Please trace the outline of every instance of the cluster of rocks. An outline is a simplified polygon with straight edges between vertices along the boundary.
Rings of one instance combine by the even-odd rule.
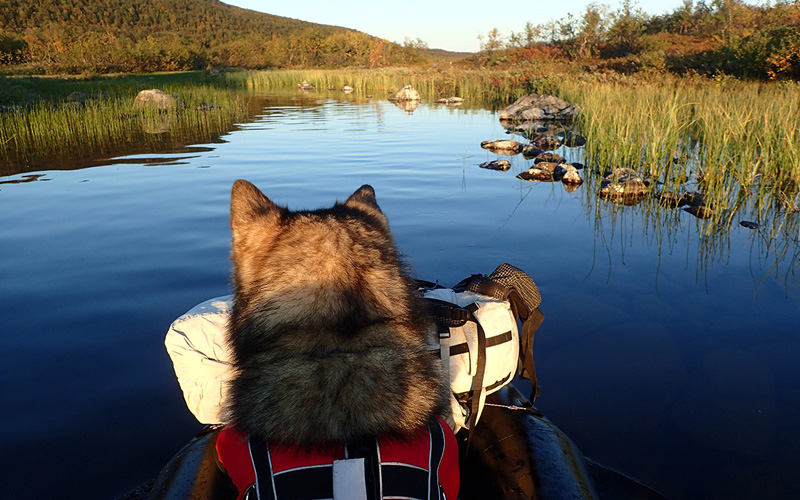
[[[713,203],[707,201],[704,194],[696,192],[687,192],[680,195],[666,191],[659,194],[659,204],[668,208],[675,208],[686,207],[682,209],[698,218],[703,219],[711,218],[714,214],[714,210]]]
[[[600,185],[599,195],[601,199],[630,206],[633,206],[641,202],[647,195],[650,183],[634,170],[629,168],[618,168],[606,175]]]
[[[565,145],[569,147],[585,146],[586,139],[568,130],[563,123],[556,124],[552,122],[570,120],[578,108],[555,97],[532,94],[518,100],[501,113],[500,118],[509,132],[523,136],[528,140],[528,144],[523,144],[515,140],[505,140],[499,139],[483,141],[481,147],[497,154],[511,156],[521,153],[527,159],[534,159],[533,165],[516,176],[521,179],[533,182],[561,182],[569,193],[574,191],[584,182],[579,173],[583,166],[579,163],[568,163],[565,158],[550,151]],[[508,160],[496,160],[480,164],[479,167],[493,170],[506,171],[512,166]]]
[[[499,118],[502,121],[532,122],[539,121],[567,121],[572,119],[576,113],[580,111],[578,107],[552,95],[544,95],[533,93],[519,99],[506,108],[500,113]]]
[[[306,92],[310,92],[315,90],[316,88],[315,86],[304,80],[303,82],[297,84],[298,89],[301,91]]]
[[[534,163],[529,169],[518,174],[517,177],[524,180],[538,182],[562,182],[568,192],[574,192],[583,182],[583,180],[577,171],[583,168],[582,164],[576,162],[572,163],[567,163],[563,157],[554,153],[541,152],[534,157]]]
[[[525,146],[517,141],[509,140],[490,140],[481,143],[481,147],[496,153],[511,156],[522,152],[526,157],[534,159],[534,164],[527,170],[518,174],[518,178],[528,181],[539,182],[562,182],[569,193],[573,191],[584,182],[578,172],[584,166],[579,163],[568,163],[562,156],[536,148],[530,145]],[[501,159],[482,163],[478,167],[500,171],[506,171],[510,169],[511,165],[509,160]]]
[[[600,198],[606,200],[630,206],[636,205],[651,194],[651,183],[634,170],[629,168],[618,168],[605,176],[600,186]],[[658,195],[658,204],[666,208],[681,208],[686,212],[700,219],[709,219],[715,215],[716,209],[715,204],[702,193],[694,191],[688,191],[681,194],[670,191],[662,191]],[[760,224],[750,221],[740,221],[741,226],[750,229],[758,229]]]

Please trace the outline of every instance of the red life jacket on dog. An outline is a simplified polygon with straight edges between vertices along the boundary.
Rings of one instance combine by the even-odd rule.
[[[408,440],[381,439],[346,445],[341,444],[315,449],[266,442],[259,439],[250,439],[234,426],[228,426],[219,433],[216,445],[219,459],[239,491],[239,499],[277,500],[358,499],[389,499],[394,498],[428,500],[456,500],[459,486],[458,449],[454,434],[445,422],[439,418],[438,423],[424,429]]]

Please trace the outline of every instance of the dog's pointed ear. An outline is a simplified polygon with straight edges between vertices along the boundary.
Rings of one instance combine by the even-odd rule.
[[[232,187],[231,194],[230,225],[234,231],[246,225],[258,217],[278,211],[279,207],[265,196],[259,189],[250,182],[241,179],[235,181]]]
[[[363,185],[357,190],[345,201],[344,206],[351,208],[360,209],[369,213],[376,211],[381,214],[383,213],[377,203],[374,189],[369,185]]]

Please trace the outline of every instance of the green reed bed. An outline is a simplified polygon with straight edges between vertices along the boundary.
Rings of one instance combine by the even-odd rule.
[[[531,92],[552,92],[556,90],[557,79],[549,75],[484,69],[464,70],[447,67],[442,69],[432,68],[390,68],[368,69],[254,71],[229,73],[227,76],[231,85],[245,88],[278,90],[297,89],[297,85],[304,81],[315,86],[317,90],[340,89],[346,85],[352,87],[357,94],[366,94],[382,98],[406,85],[411,85],[419,91],[423,99],[428,100],[450,97],[460,97],[475,105],[505,106],[516,99]]]
[[[588,84],[581,82],[565,82],[562,93],[583,108],[578,119],[589,141],[586,146],[586,162],[599,171],[628,166],[663,184],[662,189],[680,189],[687,178],[695,181],[694,186],[715,201],[721,213],[748,200],[763,200],[765,196],[781,200],[787,210],[796,210],[800,179],[800,127],[797,122],[800,105],[796,86],[739,83],[724,87],[708,84],[698,85],[678,81],[659,84],[624,86],[612,84]]]
[[[228,131],[246,116],[246,98],[240,93],[216,87],[203,82],[154,81],[146,77],[134,82],[130,78],[115,89],[106,82],[99,88],[86,83],[83,87],[68,84],[66,89],[57,89],[62,93],[80,87],[88,98],[84,102],[64,99],[38,99],[23,106],[7,108],[0,113],[0,173],[7,174],[38,168],[59,168],[57,162],[85,158],[100,158],[115,154],[124,154],[131,151],[152,151],[178,143],[203,142]],[[134,109],[133,101],[139,90],[157,87],[178,97],[178,106],[167,110]],[[54,83],[46,82],[42,87],[45,91]]]

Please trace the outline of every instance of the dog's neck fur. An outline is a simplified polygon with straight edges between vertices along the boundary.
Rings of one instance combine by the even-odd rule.
[[[233,230],[234,283],[236,295],[228,329],[236,371],[228,402],[232,420],[245,431],[271,440],[311,446],[367,436],[412,434],[446,411],[449,389],[439,361],[428,347],[431,330],[400,261],[385,219],[369,186],[360,187],[346,202],[322,211],[291,212],[274,204],[249,183],[237,180],[232,193],[231,225]]]

